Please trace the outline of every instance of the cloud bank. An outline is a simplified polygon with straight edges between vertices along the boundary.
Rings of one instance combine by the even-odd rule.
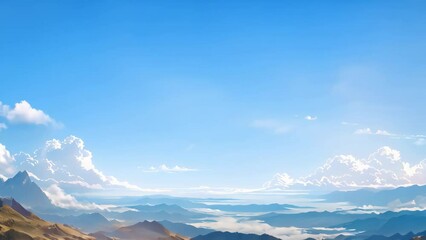
[[[413,164],[402,160],[400,152],[387,146],[383,146],[365,158],[358,158],[352,155],[338,155],[328,159],[324,165],[320,167],[313,173],[307,176],[298,178],[293,178],[285,173],[278,173],[269,181],[264,184],[266,188],[327,188],[338,189],[368,187],[393,187],[417,184],[421,185],[426,184],[426,160]]]
[[[41,185],[54,184],[70,192],[86,190],[113,189],[115,188],[138,191],[143,190],[137,186],[124,181],[119,180],[113,176],[108,176],[95,167],[92,161],[92,153],[86,148],[82,139],[74,136],[70,136],[61,141],[55,139],[47,141],[43,147],[37,150],[33,154],[21,153],[14,155],[17,170],[26,170],[32,173],[34,179],[39,179],[38,182]]]

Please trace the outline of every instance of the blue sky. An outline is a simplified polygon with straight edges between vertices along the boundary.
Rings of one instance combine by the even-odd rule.
[[[364,158],[382,146],[389,146],[400,151],[406,161],[416,163],[426,157],[426,149],[418,135],[426,134],[424,106],[426,83],[426,32],[425,1],[404,1],[54,1],[7,1],[0,3],[0,101],[12,107],[23,100],[55,119],[58,124],[39,125],[15,123],[4,118],[0,120],[8,126],[0,132],[0,141],[12,153],[33,151],[42,146],[46,140],[74,135],[84,140],[86,146],[93,154],[93,163],[104,172],[144,187],[167,187],[220,186],[255,188],[260,186],[278,172],[286,172],[294,176],[303,176],[311,173],[329,158],[341,154],[351,154]],[[197,170],[172,173],[148,171],[151,166],[158,167],[162,164]],[[392,135],[355,133],[368,133],[368,128],[373,133],[380,129]]]

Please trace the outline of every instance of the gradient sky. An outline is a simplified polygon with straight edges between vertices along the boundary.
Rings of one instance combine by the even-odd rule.
[[[352,154],[363,158],[383,145],[399,150],[406,161],[414,163],[426,158],[426,142],[419,135],[426,134],[426,80],[426,2],[418,0],[396,1],[172,1],[1,1],[0,6],[0,102],[11,106],[24,100],[56,120],[57,126],[12,123],[0,118],[8,127],[0,131],[0,140],[13,154],[21,151],[32,152],[50,138],[62,139],[71,134],[82,138],[93,155],[93,163],[104,172],[144,187],[183,187],[200,186],[260,187],[277,172],[287,172],[296,177],[309,174],[331,157],[338,154]],[[198,170],[172,173],[162,172],[147,172],[151,166],[157,167],[163,164]],[[355,134],[356,130],[368,128],[374,133],[378,130],[389,132],[392,136],[376,134]]]

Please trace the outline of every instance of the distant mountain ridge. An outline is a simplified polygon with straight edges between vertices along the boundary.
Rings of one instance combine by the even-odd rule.
[[[129,226],[120,228],[110,233],[104,234],[111,237],[116,237],[122,240],[160,240],[158,239],[165,240],[188,240],[184,237],[170,231],[163,226],[159,223],[155,221],[149,222],[150,221],[145,221]]]
[[[203,235],[192,238],[192,240],[279,240],[281,239],[265,234],[260,235],[252,234],[248,234],[233,232],[234,233],[228,232],[224,232],[217,231],[204,235]]]
[[[183,236],[191,237],[195,237],[201,235],[205,235],[209,233],[216,231],[212,229],[201,228],[195,227],[191,225],[182,223],[176,223],[165,220],[158,222],[168,229],[179,234]]]
[[[426,185],[418,186],[420,185],[412,185],[412,186],[393,188],[395,189],[369,189],[369,188],[350,191],[336,191],[322,196],[326,201],[331,202],[347,202],[361,206],[364,205],[372,205],[385,206],[392,202],[396,200],[403,202],[409,202],[419,197],[426,197]]]

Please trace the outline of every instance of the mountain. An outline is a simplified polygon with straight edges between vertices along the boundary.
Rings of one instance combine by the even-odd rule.
[[[31,181],[27,171],[23,171],[17,173],[13,178],[9,178],[4,182],[0,183],[0,196],[7,197],[12,197],[22,204],[29,208],[33,210],[44,211],[51,209],[55,207],[49,199],[37,184]]]
[[[163,226],[159,223],[154,221],[153,222],[145,221],[144,222],[140,222],[134,225],[120,228],[113,232],[105,235],[112,237],[116,237],[122,240],[141,240],[139,239],[148,240],[186,240],[187,238],[179,236],[179,235],[168,230]]]
[[[223,232],[218,231],[207,234],[208,235],[203,235],[192,238],[192,240],[278,240],[280,239],[266,234],[259,235],[253,234],[233,233],[229,232]]]
[[[36,240],[34,239],[43,240],[51,239],[62,240],[95,240],[95,238],[84,234],[66,225],[50,223],[45,221],[23,208],[19,203],[12,199],[1,200],[0,215],[0,239],[3,240]]]
[[[381,190],[375,189],[362,189],[350,191],[336,191],[322,196],[326,201],[331,202],[349,202],[353,204],[360,205],[372,205],[385,206],[389,203],[396,200],[400,200],[402,202],[408,202],[413,200],[419,197],[426,197],[426,185],[421,186],[415,185],[405,187],[397,187],[399,188]]]
[[[12,198],[0,198],[0,207],[7,206],[11,207],[14,210],[20,214],[26,217],[29,217],[33,214],[27,210]]]
[[[91,236],[96,238],[96,240],[115,240],[115,238],[111,238],[107,236],[102,232],[98,232],[89,234]]]
[[[404,234],[411,232],[416,232],[423,231],[426,227],[426,217],[424,216],[420,216],[405,215],[396,217],[390,219],[377,230],[376,233],[382,235],[389,236],[389,235],[397,233]]]
[[[65,224],[72,226],[86,232],[112,231],[120,226],[115,223],[111,222],[99,213],[91,213],[89,214],[83,214],[75,216],[71,215],[70,216],[50,215],[46,214],[41,216],[46,220]]]
[[[328,226],[332,228],[337,228],[354,229],[363,232],[359,235],[365,236],[372,235],[377,235],[390,236],[398,233],[401,234],[405,234],[411,232],[418,232],[423,231],[426,227],[426,211],[403,211],[399,212],[388,212],[382,213],[370,218],[360,219],[345,223],[331,226]]]
[[[262,215],[252,217],[251,219],[256,220],[260,220],[265,222],[272,226],[279,227],[300,227],[304,228],[319,227],[327,227],[331,226],[345,223],[356,220],[361,219],[369,218],[375,216],[374,214],[348,214],[340,212],[331,212],[325,211],[323,212],[312,212],[298,213],[286,214],[270,213]]]
[[[205,235],[209,233],[214,232],[214,230],[205,228],[198,228],[188,224],[180,223],[176,223],[165,220],[166,221],[160,221],[159,223],[169,230],[179,234],[179,235],[188,237],[192,238],[201,235]]]
[[[202,213],[193,212],[183,208],[177,205],[160,204],[158,205],[144,205],[130,206],[133,210],[126,211],[121,213],[115,212],[105,213],[107,217],[124,220],[129,222],[134,223],[138,222],[142,220],[150,220],[159,221],[168,220],[173,222],[177,222],[186,223],[195,221],[201,218],[210,217],[210,215]]]

